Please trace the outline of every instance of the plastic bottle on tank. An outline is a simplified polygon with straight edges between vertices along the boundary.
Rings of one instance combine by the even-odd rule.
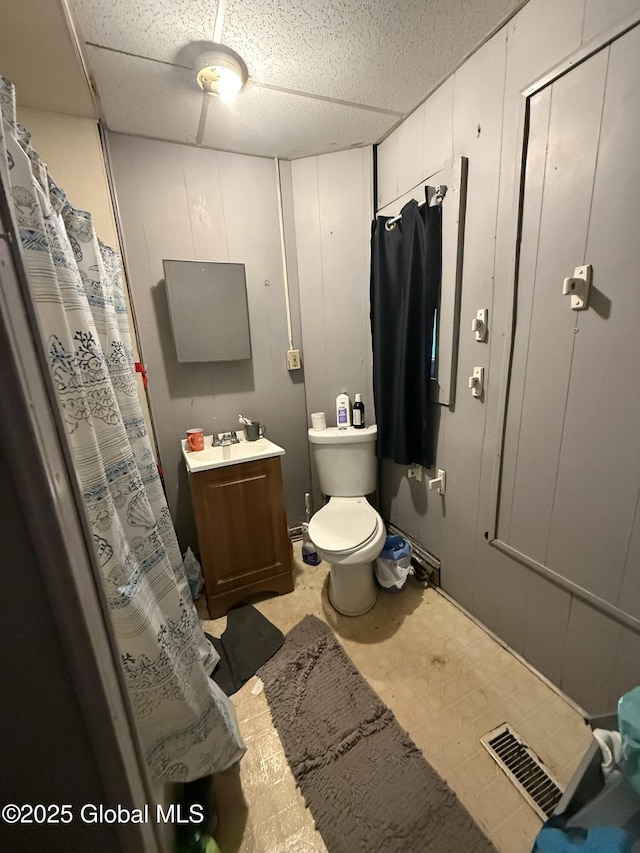
[[[346,392],[342,391],[336,398],[336,421],[338,429],[345,429],[351,426],[351,408],[350,399]]]
[[[352,416],[354,428],[359,429],[365,428],[365,409],[361,394],[357,393],[355,396],[355,401],[353,405],[353,411]]]

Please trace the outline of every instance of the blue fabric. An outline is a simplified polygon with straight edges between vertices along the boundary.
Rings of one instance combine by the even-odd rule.
[[[631,853],[634,841],[631,835],[623,829],[615,827],[599,827],[588,830],[564,830],[544,826],[537,836],[533,853]]]

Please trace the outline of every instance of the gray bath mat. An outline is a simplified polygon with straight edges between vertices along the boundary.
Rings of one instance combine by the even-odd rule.
[[[293,773],[330,853],[382,852],[391,853],[495,853],[495,849],[448,786],[431,767],[392,714],[360,674],[325,623],[313,616],[306,616],[286,637],[283,647],[259,670],[273,719]]]

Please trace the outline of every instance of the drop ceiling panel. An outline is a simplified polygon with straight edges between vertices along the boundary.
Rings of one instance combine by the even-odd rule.
[[[522,5],[526,0],[401,0],[268,0],[74,0],[70,1],[78,31],[86,43],[106,122],[113,130],[267,156],[294,157],[327,152],[359,143],[376,144],[403,115],[414,110],[472,51]],[[195,85],[191,68],[203,42],[210,42],[220,26],[220,40],[241,55],[249,69],[249,84],[232,109],[212,101],[203,141],[197,138],[202,99]],[[350,104],[374,108],[357,109]]]
[[[232,105],[215,98],[209,99],[206,123],[202,144],[208,147],[249,154],[290,159],[334,151],[355,145],[368,144],[371,140],[380,138],[398,118],[386,114],[303,97],[249,85]]]
[[[99,95],[109,129],[118,132],[142,135],[172,141],[191,143],[196,141],[204,95],[197,89],[190,71],[175,66],[88,46],[88,58],[95,75]]]
[[[479,0],[463,3],[452,3],[439,0],[405,0],[400,4],[387,0],[298,0],[268,4],[261,0],[227,0],[222,41],[243,56],[252,77],[259,82],[406,113],[413,109],[494,27],[522,4],[523,0]]]
[[[144,57],[157,59],[166,62],[175,62],[181,48],[193,41],[212,40],[218,4],[215,0],[71,0],[71,5],[81,30],[85,42]]]

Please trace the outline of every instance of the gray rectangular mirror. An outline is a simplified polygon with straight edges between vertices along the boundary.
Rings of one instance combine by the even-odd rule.
[[[178,362],[223,361],[251,359],[251,346],[245,272],[245,264],[163,259],[170,316]]]

